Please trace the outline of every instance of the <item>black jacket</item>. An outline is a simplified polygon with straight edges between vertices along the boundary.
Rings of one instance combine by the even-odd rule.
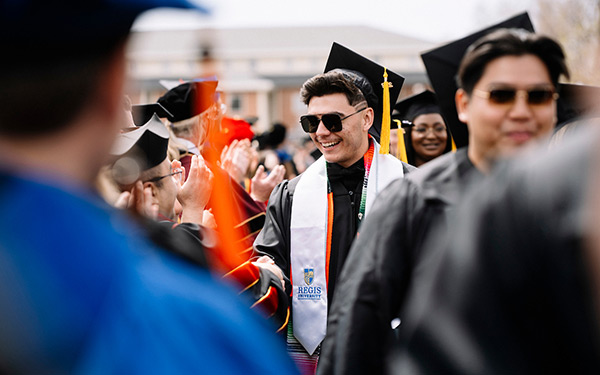
[[[516,160],[513,164],[497,170],[489,179],[469,193],[469,200],[457,210],[450,237],[436,268],[430,269],[430,283],[421,290],[421,302],[408,304],[407,324],[401,332],[400,348],[393,358],[393,373],[413,374],[600,374],[600,340],[598,314],[598,284],[593,288],[592,278],[598,279],[598,268],[589,267],[593,258],[587,251],[598,253],[598,243],[595,248],[587,247],[589,236],[598,232],[598,221],[591,221],[590,212],[598,213],[598,203],[590,206],[590,196],[598,200],[598,181],[600,136],[587,134],[550,152],[538,151],[539,155],[527,160]]]
[[[360,235],[353,245],[338,282],[338,291],[329,314],[327,333],[323,345],[317,374],[374,374],[383,372],[385,354],[390,346],[393,336],[390,321],[398,316],[413,276],[413,271],[419,262],[426,263],[428,258],[421,255],[423,244],[434,225],[444,225],[447,212],[459,199],[472,175],[480,175],[469,160],[465,149],[439,157],[403,179],[395,181],[378,196],[371,212],[362,225]]]
[[[328,293],[330,303],[335,289],[336,281],[357,230],[356,214],[352,214],[355,210],[358,214],[362,185],[362,181],[364,173],[363,161],[362,159],[349,168],[342,168],[336,165],[328,165],[328,173],[334,197],[334,221]],[[283,271],[286,277],[290,278],[290,228],[292,203],[295,189],[301,176],[297,177],[289,181],[283,181],[272,192],[266,214],[265,224],[254,243],[254,247],[257,255],[269,255]],[[404,176],[412,171],[416,171],[415,167],[402,163]],[[292,287],[288,281],[286,288],[289,296]]]

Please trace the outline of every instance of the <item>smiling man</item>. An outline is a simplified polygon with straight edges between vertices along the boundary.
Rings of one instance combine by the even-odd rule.
[[[459,119],[469,127],[469,139],[468,156],[475,166],[484,171],[488,169],[490,161],[512,154],[515,150],[532,140],[549,135],[556,122],[556,103],[559,74],[567,72],[561,49],[552,40],[517,31],[510,32],[500,31],[475,46],[464,58],[458,73],[459,87],[456,94],[456,102]]]
[[[487,174],[494,160],[511,155],[519,148],[549,136],[556,120],[556,91],[560,74],[568,75],[562,49],[554,40],[520,29],[500,29],[477,40],[468,48],[455,45],[448,53],[457,59],[459,88],[454,97],[439,97],[440,101],[456,99],[459,119],[467,124],[469,132],[469,146],[437,158],[406,178],[395,182],[379,196],[370,215],[361,229],[361,235],[353,245],[338,284],[338,297],[334,302],[329,316],[327,337],[324,342],[319,374],[383,373],[384,359],[393,340],[391,322],[399,316],[401,320],[400,332],[412,323],[403,313],[405,298],[410,291],[422,285],[438,256],[436,247],[430,246],[424,251],[424,242],[430,241],[433,228],[440,227],[443,235],[451,212],[462,197],[467,187]],[[441,234],[439,241],[443,244],[444,239]]]
[[[319,354],[319,345],[325,335],[328,307],[334,294],[336,282],[361,221],[369,212],[376,195],[395,178],[401,177],[412,168],[392,156],[379,154],[379,143],[368,134],[373,126],[380,128],[380,123],[374,123],[374,119],[382,119],[384,68],[334,43],[332,55],[340,53],[347,56],[344,66],[337,66],[306,81],[301,90],[302,101],[307,105],[307,114],[300,119],[303,130],[307,132],[323,156],[309,167],[304,173],[290,181],[285,181],[276,187],[269,200],[265,225],[253,245],[259,253],[270,255],[288,278],[287,292],[291,293],[292,318],[288,328],[288,348],[304,373],[314,373]],[[389,79],[395,87],[395,94],[390,95],[390,102],[395,101],[402,82],[402,77],[388,71]]]

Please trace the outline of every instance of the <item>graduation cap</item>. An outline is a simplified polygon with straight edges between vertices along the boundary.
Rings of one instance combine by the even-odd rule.
[[[392,116],[393,128],[399,128],[397,152],[397,157],[403,161],[414,165],[414,151],[412,146],[411,133],[411,129],[415,118],[422,114],[437,113],[441,113],[435,94],[429,90],[407,97],[395,104]]]
[[[442,113],[437,101],[435,93],[429,90],[422,91],[423,92],[413,95],[402,100],[395,104],[393,116],[401,120],[407,120],[413,123],[415,118],[422,114],[437,113],[441,114]]]
[[[155,113],[159,118],[171,118],[174,116],[159,103],[150,103],[148,104],[132,105],[131,108],[132,112],[133,120],[136,126],[140,126],[145,124],[151,120]]]
[[[11,58],[2,60],[2,66],[20,67],[24,64],[40,63],[40,61],[68,61],[74,57],[81,57],[96,54],[100,56],[119,42],[128,34],[135,18],[142,12],[156,7],[194,8],[207,14],[207,8],[189,0],[97,0],[91,1],[69,0],[56,1],[40,0],[19,0],[17,1],[0,1],[0,33],[4,50],[10,51]]]
[[[118,182],[125,184],[129,184],[135,182],[138,178],[140,173],[156,166],[163,162],[167,156],[169,137],[169,132],[165,126],[155,114],[145,125],[120,134],[113,146],[111,153],[117,159],[113,165],[113,175]]]
[[[504,28],[519,28],[534,32],[533,26],[527,13],[523,13],[502,22],[440,47],[421,54],[422,59],[426,68],[429,79],[438,97],[439,103],[443,114],[457,147],[462,147],[468,145],[468,130],[466,125],[459,120],[455,104],[455,95],[457,88],[456,77],[460,63],[468,47],[473,43],[482,37],[497,29]]]
[[[594,115],[598,115],[598,104],[600,104],[600,87],[580,84],[571,84],[561,83],[559,86],[559,98],[557,101],[557,123],[555,131],[571,122],[576,121],[583,117]]]
[[[166,117],[172,122],[177,122],[188,119],[200,114],[210,107],[215,101],[215,94],[218,83],[218,80],[197,80],[183,83],[171,89],[156,101],[165,108],[171,115]]]
[[[165,88],[166,90],[170,90],[181,84],[188,82],[195,82],[214,81],[218,81],[218,79],[216,75],[211,75],[205,77],[188,80],[181,79],[175,80],[163,79],[159,80],[159,84]]]
[[[385,123],[390,124],[391,109],[395,103],[404,81],[403,77],[335,42],[334,41],[329,55],[324,72],[328,72],[335,69],[339,69],[357,74],[362,78],[354,81],[359,88],[367,100],[368,104],[374,111],[374,122],[369,132],[382,146],[382,153],[389,144],[389,131],[386,135]],[[384,89],[387,80],[389,84],[389,90]],[[384,138],[384,141],[380,142],[380,138]],[[387,77],[383,78],[385,73],[387,73]],[[385,124],[382,131],[382,124]]]

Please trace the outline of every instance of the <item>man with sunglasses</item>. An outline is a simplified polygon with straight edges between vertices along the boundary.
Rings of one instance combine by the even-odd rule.
[[[468,146],[437,158],[406,178],[395,182],[381,194],[360,236],[354,244],[339,283],[340,298],[334,301],[328,324],[328,333],[324,343],[319,374],[381,373],[384,369],[384,360],[394,339],[392,326],[401,332],[411,323],[403,314],[406,296],[426,283],[428,270],[437,260],[437,251],[441,246],[423,246],[428,241],[445,241],[442,235],[431,238],[432,229],[439,227],[442,234],[449,220],[448,214],[459,201],[469,185],[481,179],[490,169],[494,160],[512,155],[518,148],[549,136],[556,120],[556,92],[559,76],[568,74],[562,49],[554,40],[519,29],[502,29],[492,33],[487,30],[469,48],[458,41],[444,47],[448,59],[457,58],[459,88],[454,98],[438,96],[440,102],[455,100],[459,119],[466,123],[469,131]],[[445,113],[445,119],[451,119],[452,113]],[[445,78],[451,81],[455,78],[453,74]],[[434,86],[439,82],[432,78]]]
[[[368,133],[374,126],[377,135],[381,126],[383,96],[384,68],[338,44],[334,44],[327,64],[326,73],[314,76],[303,84],[300,94],[309,114],[300,117],[300,123],[323,155],[303,173],[290,181],[285,181],[276,187],[269,200],[265,225],[254,244],[257,253],[270,255],[287,277],[286,289],[291,298],[291,317],[287,332],[288,349],[303,373],[314,373],[319,354],[319,346],[325,334],[327,313],[335,291],[336,281],[361,222],[368,213],[377,194],[394,179],[402,176],[412,168],[392,156],[379,153],[379,143]],[[389,100],[394,103],[403,81],[401,77],[388,70],[387,74],[395,89]],[[343,63],[335,62],[342,56]]]

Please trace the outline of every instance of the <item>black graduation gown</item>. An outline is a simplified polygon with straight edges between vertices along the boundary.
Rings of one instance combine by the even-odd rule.
[[[529,160],[518,160],[511,166],[496,171],[492,178],[477,186],[457,213],[450,239],[437,268],[430,270],[431,282],[420,291],[421,302],[409,305],[407,327],[401,331],[400,349],[393,358],[392,372],[406,374],[600,374],[600,331],[593,297],[586,260],[584,243],[588,230],[597,230],[597,223],[589,223],[586,211],[591,171],[600,169],[597,152],[600,136],[596,132],[595,136],[586,135],[561,148]],[[596,186],[591,190],[597,195],[600,187]]]
[[[338,283],[338,295],[334,301],[329,315],[327,333],[323,345],[317,374],[362,374],[383,372],[384,354],[390,345],[392,333],[390,323],[398,314],[411,281],[414,267],[421,256],[420,251],[435,221],[443,221],[448,210],[457,201],[468,182],[470,175],[480,175],[468,158],[466,148],[436,159],[409,175],[390,184],[377,198],[374,206],[362,225],[359,237],[353,245]]]
[[[362,158],[349,168],[344,168],[336,164],[328,164],[327,171],[333,193],[334,207],[334,221],[332,233],[332,242],[330,258],[328,294],[328,305],[330,306],[336,287],[336,281],[344,263],[357,230],[359,208],[364,174],[364,162]],[[290,275],[290,231],[291,211],[294,192],[300,177],[299,176],[289,181],[284,181],[274,189],[269,200],[266,215],[265,224],[254,243],[256,255],[262,255],[266,254],[272,257],[277,265],[283,270],[285,276],[289,279]],[[403,162],[403,170],[405,174],[415,169]],[[286,283],[286,290],[289,296],[291,292],[291,286],[288,279]]]

